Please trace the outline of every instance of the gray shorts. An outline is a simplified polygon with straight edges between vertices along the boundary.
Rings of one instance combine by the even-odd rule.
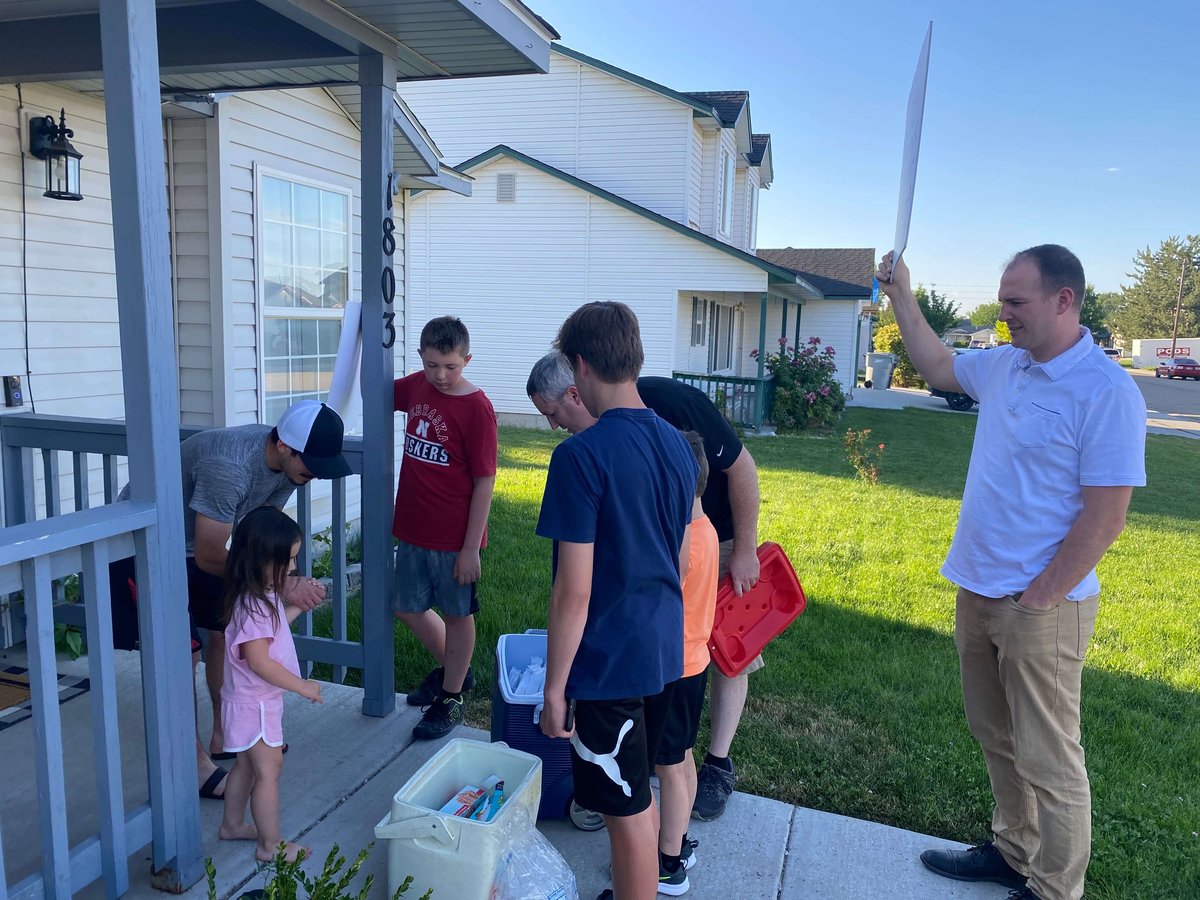
[[[432,550],[397,541],[395,560],[395,576],[390,609],[395,613],[421,613],[436,607],[445,615],[463,617],[477,613],[479,609],[475,584],[463,586],[456,581],[453,574],[457,553],[453,551]]]

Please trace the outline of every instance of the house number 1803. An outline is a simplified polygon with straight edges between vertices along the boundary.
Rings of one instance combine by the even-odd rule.
[[[394,324],[395,315],[392,306],[395,297],[396,285],[394,272],[390,262],[396,248],[395,225],[391,215],[386,215],[383,220],[383,235],[382,246],[385,256],[385,265],[382,271],[381,286],[384,303],[383,317],[385,336],[383,343],[384,350],[392,348],[396,339],[396,332]],[[392,209],[391,188],[392,176],[389,174],[388,209]]]

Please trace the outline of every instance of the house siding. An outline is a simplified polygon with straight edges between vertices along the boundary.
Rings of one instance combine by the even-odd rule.
[[[411,201],[409,221],[410,280],[409,327],[418,329],[431,316],[450,313],[461,316],[472,331],[472,361],[468,376],[486,392],[500,413],[534,413],[523,389],[530,366],[549,348],[564,317],[589,300],[618,300],[629,304],[639,317],[646,354],[645,374],[669,375],[685,359],[677,356],[681,331],[680,296],[703,292],[764,290],[767,276],[761,270],[521,163],[500,158],[471,172],[476,181],[472,198],[424,192]],[[500,203],[495,200],[496,175],[516,171],[519,185],[516,203]],[[416,346],[410,348],[409,366],[417,366]]]
[[[578,61],[552,52],[550,74],[410,83],[400,86],[401,95],[430,133],[446,159],[457,164],[501,143],[624,197],[683,224],[687,224],[689,199],[687,180],[692,149],[685,137],[692,118],[691,108]]]
[[[705,134],[698,121],[692,120],[689,124],[688,192],[688,218],[687,225],[702,231],[703,214],[705,147]]]

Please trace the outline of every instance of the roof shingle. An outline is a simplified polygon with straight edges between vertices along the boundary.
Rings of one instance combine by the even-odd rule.
[[[770,134],[751,134],[751,149],[748,159],[749,163],[756,166],[761,164],[770,141]]]
[[[757,254],[760,258],[798,273],[827,296],[870,296],[875,265],[875,248],[799,249],[789,248],[778,249],[757,249]]]
[[[721,119],[721,124],[725,127],[733,127],[743,107],[748,101],[749,95],[748,91],[706,91],[702,92],[684,92],[690,97],[714,107]]]

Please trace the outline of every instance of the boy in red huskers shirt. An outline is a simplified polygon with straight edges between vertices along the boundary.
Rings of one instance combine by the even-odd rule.
[[[443,316],[429,321],[422,330],[419,351],[424,370],[394,381],[394,411],[407,413],[403,463],[399,473],[393,534],[397,538],[395,587],[391,603],[394,614],[410,628],[439,664],[406,699],[410,705],[428,707],[413,732],[416,739],[438,739],[463,721],[463,691],[472,688],[471,660],[476,639],[474,615],[479,609],[475,585],[481,574],[480,550],[486,545],[486,526],[494,487],[497,459],[497,421],[492,405],[482,391],[462,376],[470,357],[468,329],[457,317]]]

